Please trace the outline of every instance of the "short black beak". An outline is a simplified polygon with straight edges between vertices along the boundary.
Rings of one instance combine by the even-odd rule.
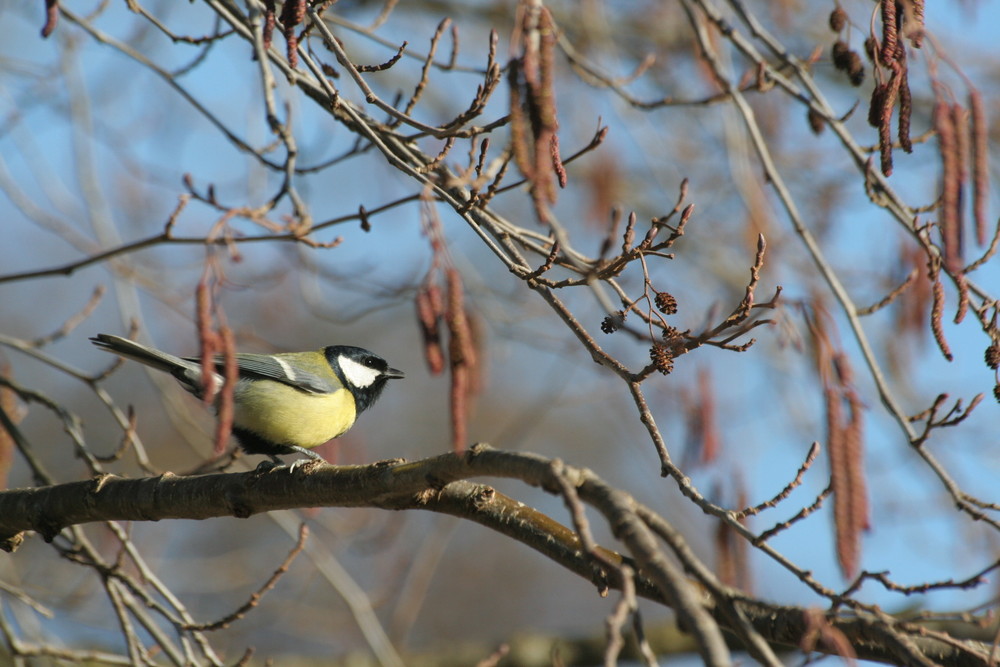
[[[392,368],[388,368],[383,372],[383,376],[389,379],[398,378],[404,378],[405,376],[403,372],[399,370]]]

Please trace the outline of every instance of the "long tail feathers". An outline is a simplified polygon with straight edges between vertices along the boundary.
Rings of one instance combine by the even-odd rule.
[[[118,336],[106,334],[100,334],[90,339],[98,348],[141,363],[156,369],[169,373],[185,384],[197,384],[201,374],[199,366],[195,363]]]

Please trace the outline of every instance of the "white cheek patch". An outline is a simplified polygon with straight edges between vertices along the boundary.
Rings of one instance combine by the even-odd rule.
[[[350,358],[341,355],[338,360],[341,369],[347,382],[353,386],[359,388],[366,388],[371,386],[381,374],[378,370],[373,369],[358,363]]]

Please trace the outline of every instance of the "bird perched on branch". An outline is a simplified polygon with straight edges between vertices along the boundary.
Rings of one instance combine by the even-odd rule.
[[[243,450],[249,454],[263,454],[280,464],[279,455],[299,453],[318,460],[323,459],[311,449],[343,434],[355,423],[357,416],[377,400],[389,379],[405,377],[402,372],[389,366],[384,359],[364,348],[334,344],[317,351],[271,354],[236,353],[238,379],[233,392],[233,432]],[[171,375],[190,393],[202,398],[206,387],[200,358],[194,357],[181,358],[118,336],[99,334],[89,340],[101,349],[136,361]],[[224,358],[218,355],[215,360],[215,386],[222,386]]]

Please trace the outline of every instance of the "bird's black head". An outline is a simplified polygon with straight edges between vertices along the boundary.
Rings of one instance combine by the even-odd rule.
[[[365,349],[352,346],[330,346],[324,349],[324,353],[330,365],[343,385],[350,390],[355,399],[356,409],[359,414],[372,405],[382,392],[388,379],[405,377],[403,372],[390,367],[383,358]]]

